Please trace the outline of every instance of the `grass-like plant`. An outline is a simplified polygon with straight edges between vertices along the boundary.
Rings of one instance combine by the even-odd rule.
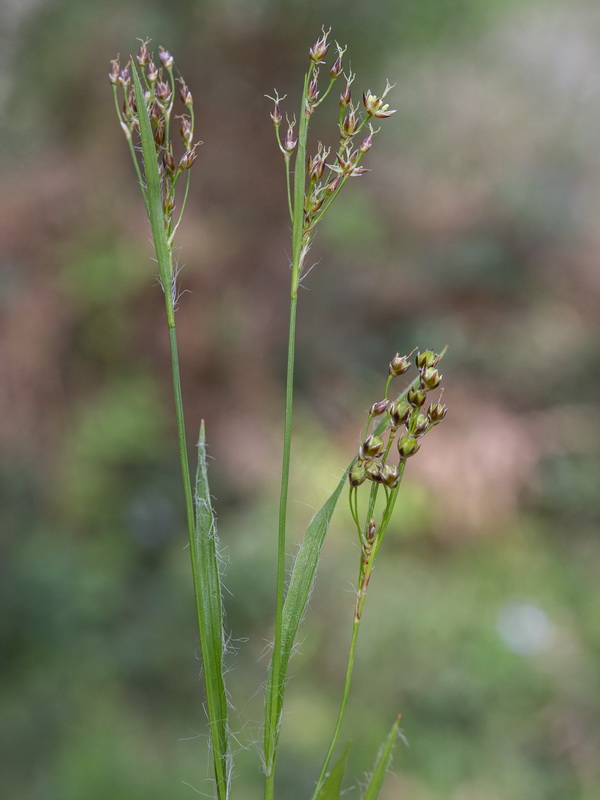
[[[365,91],[361,108],[352,101],[351,88],[355,75],[343,71],[344,48],[337,45],[324,90],[319,79],[330,47],[328,30],[310,48],[298,117],[287,117],[287,131],[282,135],[281,97],[275,92],[271,117],[285,167],[287,202],[292,229],[289,329],[281,481],[277,537],[277,576],[274,641],[265,690],[263,756],[265,800],[275,798],[275,772],[289,662],[300,625],[306,611],[326,533],[344,487],[349,486],[349,506],[361,549],[350,648],[339,714],[311,800],[337,800],[341,797],[348,745],[332,766],[340,738],[349,697],[361,618],[375,561],[391,520],[407,460],[418,451],[423,436],[446,416],[446,408],[440,401],[427,403],[427,395],[441,384],[438,364],[443,355],[426,350],[415,355],[417,375],[400,393],[392,391],[392,380],[411,369],[410,357],[397,354],[391,360],[384,392],[370,409],[358,453],[346,469],[335,490],[312,519],[301,542],[286,589],[287,511],[291,453],[295,339],[298,291],[316,229],[348,181],[367,172],[362,163],[378,131],[373,124],[394,114],[384,101],[391,88],[389,82],[380,96]],[[215,781],[214,796],[219,800],[230,797],[233,771],[229,714],[223,667],[224,644],[222,596],[214,514],[208,485],[204,423],[200,425],[197,472],[192,485],[185,429],[176,334],[177,271],[173,259],[174,239],[184,213],[192,167],[197,155],[192,94],[182,77],[175,79],[173,56],[160,46],[157,63],[144,40],[136,56],[123,66],[114,59],[110,74],[117,114],[129,147],[151,229],[166,308],[176,420],[190,553],[204,675]],[[319,144],[308,156],[308,132],[312,116],[342,76],[344,85],[340,94],[335,148]],[[399,728],[399,715],[381,748],[363,794],[365,800],[377,798],[385,776]],[[178,156],[172,138],[175,119],[183,141],[183,153]],[[178,95],[183,113],[173,114]]]

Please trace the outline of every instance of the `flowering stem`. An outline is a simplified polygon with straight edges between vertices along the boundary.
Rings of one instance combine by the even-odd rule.
[[[270,702],[270,713],[265,720],[265,732],[264,749],[266,778],[264,800],[272,800],[274,793],[274,778],[280,719],[278,697],[282,697],[285,688],[280,684],[281,664],[281,644],[285,574],[287,505],[288,499],[291,447],[295,341],[298,283],[302,266],[302,241],[306,171],[306,149],[309,119],[306,113],[306,94],[312,70],[312,64],[305,78],[301,104],[297,152],[295,162],[294,183],[291,278],[285,410],[284,434],[278,528],[276,613],[273,652],[271,661]]]

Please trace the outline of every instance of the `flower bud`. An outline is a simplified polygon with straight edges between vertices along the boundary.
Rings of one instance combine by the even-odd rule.
[[[109,79],[112,85],[117,85],[119,82],[120,72],[119,59],[112,59],[110,63],[111,63],[111,69],[109,73]]]
[[[366,537],[368,542],[371,543],[374,541],[376,535],[377,527],[375,520],[371,518],[368,524]]]
[[[163,47],[159,45],[159,58],[161,62],[162,66],[168,70],[172,69],[174,61],[172,55]]]
[[[326,41],[330,31],[325,32],[323,29],[323,36],[313,44],[309,51],[310,59],[316,64],[321,63],[326,55],[330,46],[330,43]]]
[[[170,85],[163,81],[158,81],[156,85],[155,94],[158,101],[164,106],[168,104],[170,100],[172,95],[172,91]]]
[[[423,369],[421,373],[421,379],[422,383],[426,388],[427,390],[431,390],[435,388],[440,384],[441,380],[441,376],[438,371],[435,367],[428,367]]]
[[[336,79],[342,73],[343,67],[342,58],[340,54],[333,64],[330,70],[329,74],[332,79]]]
[[[411,387],[407,394],[407,399],[410,404],[414,407],[420,408],[425,401],[425,391],[419,388],[415,387]]]
[[[373,143],[373,134],[371,131],[365,138],[362,142],[359,148],[361,153],[365,153],[372,147]]]
[[[333,179],[328,182],[325,187],[325,195],[330,196],[334,194],[340,186],[342,179],[342,175],[336,175]]]
[[[193,100],[191,92],[189,88],[185,82],[181,78],[179,78],[180,86],[179,92],[182,103],[189,109],[193,106]]]
[[[172,215],[175,205],[175,199],[173,195],[169,194],[163,203],[163,209],[164,213],[168,218]]]
[[[313,77],[307,89],[307,98],[310,104],[314,104],[317,100],[319,95],[318,86],[318,70],[315,68]]]
[[[141,44],[140,48],[137,55],[137,60],[140,66],[145,66],[150,61],[150,56],[147,45],[148,45],[148,41],[144,39]]]
[[[390,418],[393,425],[396,428],[402,424],[406,424],[413,410],[411,405],[405,401],[397,401],[390,407]]]
[[[381,470],[382,480],[383,483],[390,488],[394,488],[398,485],[399,479],[399,473],[398,468],[394,465],[389,464],[385,464]]]
[[[269,114],[275,126],[279,127],[282,121],[282,116],[279,104],[276,100],[275,102],[273,111]]]
[[[146,69],[146,73],[148,81],[152,84],[156,82],[158,78],[158,69],[154,62],[150,60],[147,65]]]
[[[349,138],[353,136],[356,130],[358,123],[356,116],[352,108],[345,116],[343,120],[341,128],[342,132],[345,136]]]
[[[289,155],[293,152],[296,147],[297,143],[297,139],[294,135],[293,124],[289,123],[287,132],[284,141],[284,148]]]
[[[420,444],[417,439],[410,435],[408,435],[401,438],[398,442],[398,450],[401,458],[406,459],[415,454],[420,449]]]
[[[193,134],[190,117],[183,115],[180,117],[181,121],[181,128],[180,130],[181,136],[185,145],[188,150],[192,148],[192,140]]]
[[[347,107],[351,101],[351,92],[350,85],[348,82],[345,87],[340,96],[340,107],[343,108]]]
[[[390,400],[384,399],[374,403],[370,410],[370,416],[378,416],[385,412],[390,406]]]
[[[393,376],[398,376],[404,374],[410,368],[411,364],[407,356],[401,356],[398,352],[391,361],[389,365],[389,374]]]
[[[366,480],[367,476],[367,472],[363,464],[357,463],[351,468],[349,475],[349,482],[352,487],[356,487],[362,484]]]
[[[384,444],[381,438],[373,434],[371,434],[366,438],[361,447],[360,450],[361,457],[374,457],[381,453],[384,448]]]
[[[127,88],[131,81],[129,66],[125,66],[120,72],[119,77],[119,81],[125,90]]]
[[[447,413],[447,406],[441,403],[442,402],[438,402],[430,405],[428,411],[428,416],[430,420],[432,425],[436,425],[440,423],[445,417]]]
[[[426,350],[417,354],[416,360],[416,364],[419,369],[429,367],[436,366],[439,360],[439,356],[437,356],[434,352],[430,350]]]
[[[165,129],[163,120],[161,119],[156,126],[153,126],[153,136],[155,143],[159,148],[163,146],[165,138]]]

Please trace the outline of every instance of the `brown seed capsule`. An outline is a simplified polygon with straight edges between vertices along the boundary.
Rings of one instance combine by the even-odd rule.
[[[367,476],[367,472],[363,464],[357,463],[353,467],[350,471],[349,476],[349,481],[351,486],[356,487],[362,484],[366,480]]]
[[[398,352],[391,361],[389,365],[389,374],[393,376],[398,376],[403,374],[409,370],[411,363],[408,358],[408,356],[401,356]]]
[[[425,393],[422,389],[415,387],[411,387],[407,394],[407,399],[410,404],[415,407],[420,408],[425,401]]]
[[[378,436],[371,434],[364,441],[360,449],[360,457],[374,457],[380,454],[384,448],[383,440]]]
[[[408,435],[401,438],[398,442],[398,450],[401,458],[406,459],[415,454],[420,449],[420,443],[412,436]]]

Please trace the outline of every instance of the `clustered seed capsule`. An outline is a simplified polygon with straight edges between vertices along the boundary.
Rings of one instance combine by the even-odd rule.
[[[366,435],[359,448],[358,456],[349,474],[349,481],[352,488],[356,488],[368,480],[393,489],[398,486],[401,474],[401,466],[420,449],[422,437],[434,426],[440,423],[446,416],[447,407],[439,401],[432,403],[424,410],[427,394],[439,386],[442,377],[437,368],[441,355],[429,350],[417,353],[415,362],[419,375],[396,401],[390,401],[387,397],[374,403],[369,411],[369,423],[375,424],[375,430]],[[411,365],[409,356],[397,354],[390,361],[388,385],[392,378],[407,373]],[[396,448],[399,460],[395,465],[388,460],[392,453],[392,445],[397,435]],[[383,416],[383,421],[376,422]]]

